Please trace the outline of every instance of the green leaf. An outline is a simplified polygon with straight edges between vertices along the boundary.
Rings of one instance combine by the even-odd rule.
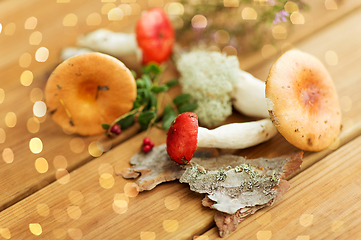
[[[108,124],[102,124],[102,128],[105,130],[108,130],[110,127],[110,125]]]
[[[162,127],[164,130],[168,130],[172,122],[176,117],[177,115],[173,108],[169,104],[164,108],[163,115],[162,123]]]
[[[186,103],[178,107],[179,114],[180,113],[189,112],[192,112],[197,109],[198,105],[198,104],[194,102],[189,102],[191,103]]]
[[[143,80],[146,88],[150,90],[152,86],[152,82],[150,76],[146,74],[143,74],[142,77]]]
[[[147,103],[149,102],[150,96],[149,97],[150,93],[149,90],[145,89],[141,88],[143,89],[137,89],[137,99],[139,99],[138,103],[142,105],[142,104]]]
[[[150,74],[154,74],[156,75],[161,73],[162,71],[158,64],[156,63],[149,63],[148,65],[143,68],[143,73]]]
[[[169,87],[166,85],[161,85],[159,86],[152,86],[151,89],[152,92],[157,93],[164,92],[169,90]]]
[[[156,113],[154,111],[148,110],[140,113],[138,117],[138,121],[140,125],[142,130],[143,130],[147,129],[150,122],[150,121],[156,117]]]
[[[145,87],[145,83],[143,79],[137,79],[136,82],[137,88],[144,88]]]
[[[149,95],[150,99],[149,103],[149,107],[155,109],[153,110],[157,109],[157,99],[156,95],[152,92],[150,92]]]
[[[130,115],[118,121],[118,123],[121,127],[122,130],[124,130],[130,127],[134,122],[134,114],[132,115]]]
[[[168,88],[170,88],[176,86],[178,84],[178,80],[177,79],[173,79],[164,84],[168,86]]]
[[[189,102],[191,98],[190,94],[184,93],[185,94],[181,94],[175,97],[173,101],[175,105],[179,105]]]

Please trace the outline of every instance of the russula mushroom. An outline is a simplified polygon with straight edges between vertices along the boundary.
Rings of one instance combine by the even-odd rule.
[[[142,63],[147,64],[151,62],[156,62],[160,64],[168,59],[172,53],[173,47],[175,40],[175,34],[174,29],[170,21],[165,13],[162,8],[154,8],[147,11],[138,21],[136,27],[136,37],[139,48],[142,50]]]
[[[340,132],[341,124],[341,112],[336,89],[330,75],[323,64],[316,57],[298,50],[290,50],[284,54],[275,62],[270,70],[266,83],[266,97],[268,101],[269,112],[273,122],[279,131],[285,138],[288,142],[301,149],[307,151],[319,151],[328,147],[336,139]]]
[[[208,147],[228,149],[241,149],[253,146],[268,140],[278,132],[270,119],[265,119],[257,121],[242,123],[235,123],[227,124],[211,130],[198,126],[198,119],[195,113],[186,112],[178,115],[172,123],[167,134],[167,151],[171,159],[180,164],[187,164],[192,158],[193,154],[197,147]]]
[[[105,54],[93,52],[79,55],[71,58],[63,62],[57,66],[48,79],[45,89],[45,98],[48,109],[54,122],[66,130],[83,135],[90,135],[99,134],[104,132],[102,125],[104,123],[112,123],[115,119],[131,110],[136,97],[136,85],[135,80],[129,69],[121,62],[115,58]]]

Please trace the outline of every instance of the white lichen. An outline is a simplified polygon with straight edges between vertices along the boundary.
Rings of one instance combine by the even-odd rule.
[[[194,100],[196,100],[199,106],[195,112],[198,116],[200,123],[205,126],[210,127],[216,126],[222,123],[226,118],[232,114],[232,105],[230,97],[230,94],[239,78],[238,70],[239,68],[239,63],[236,56],[227,56],[217,52],[213,52],[196,50],[188,53],[181,54],[179,58],[176,62],[177,68],[181,74],[179,81],[183,92],[189,93]]]

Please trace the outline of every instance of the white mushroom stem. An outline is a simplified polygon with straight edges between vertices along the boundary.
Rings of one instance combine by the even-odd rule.
[[[241,123],[235,123],[223,125],[217,128],[210,130],[202,127],[198,127],[198,140],[197,147],[210,147],[226,149],[242,149],[257,145],[268,140],[277,134],[277,130],[270,119],[263,119],[263,120]]]
[[[231,95],[233,106],[236,110],[248,116],[256,117],[269,118],[268,108],[267,103],[265,96],[265,88],[266,86],[264,82],[256,78],[251,74],[246,72],[239,69],[239,80],[234,87],[231,93]]]

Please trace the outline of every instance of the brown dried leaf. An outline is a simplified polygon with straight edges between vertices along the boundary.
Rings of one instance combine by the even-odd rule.
[[[130,159],[130,164],[134,167],[124,169],[116,174],[121,175],[125,178],[135,178],[139,177],[135,183],[139,186],[139,191],[150,190],[159,184],[163,182],[172,181],[180,178],[184,171],[183,167],[177,164],[169,158],[166,149],[166,144],[161,145],[153,148],[150,152],[146,153],[140,152],[136,154]]]

